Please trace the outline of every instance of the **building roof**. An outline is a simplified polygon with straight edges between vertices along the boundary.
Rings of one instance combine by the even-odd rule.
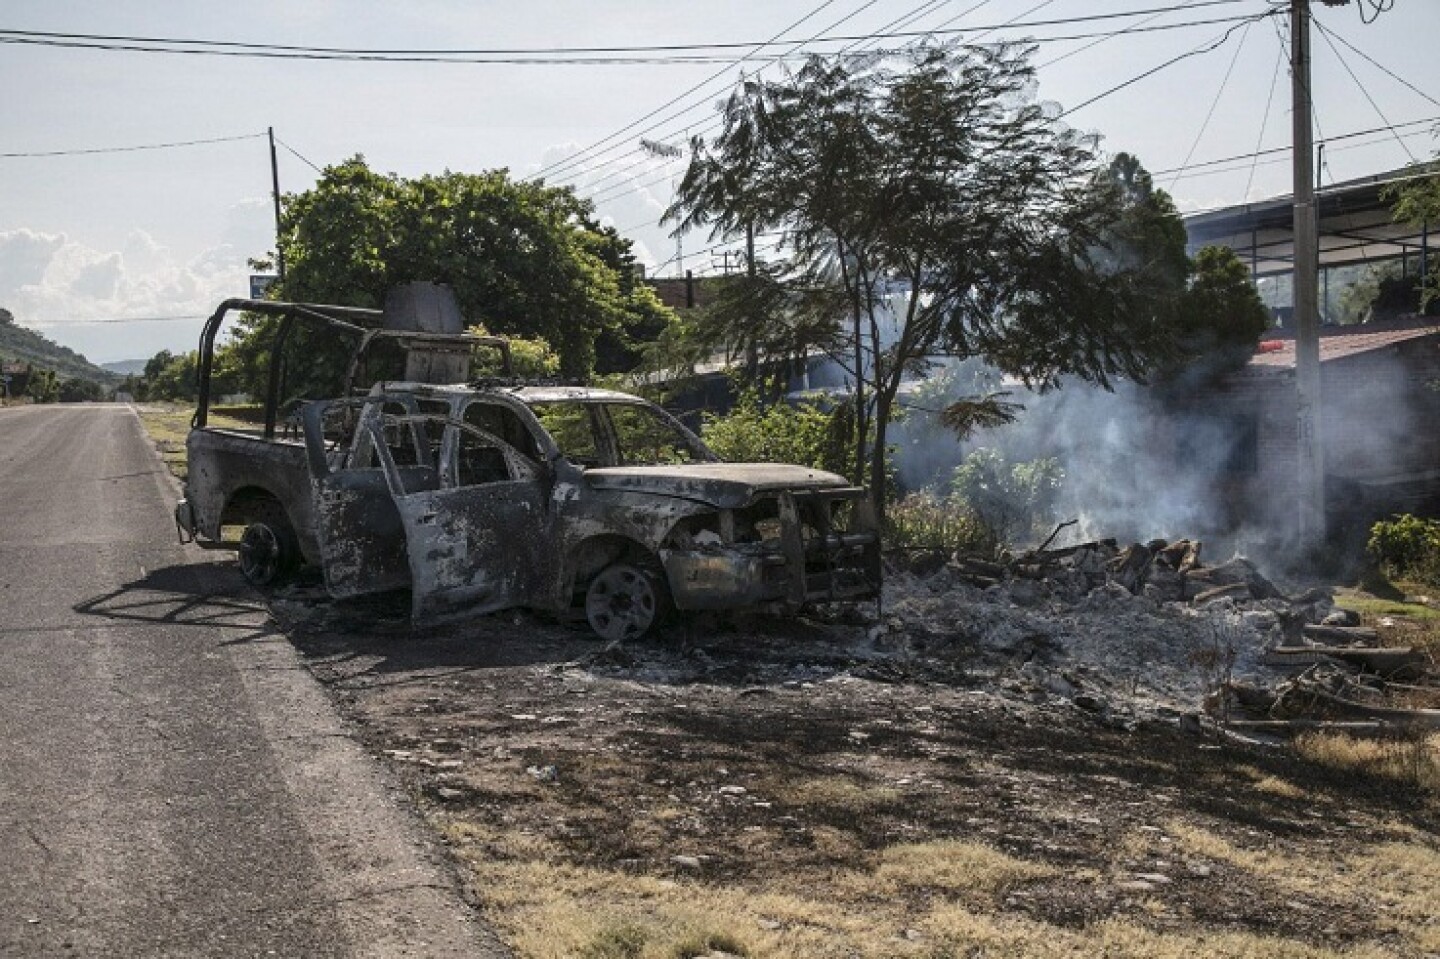
[[[1323,363],[1387,348],[1403,342],[1431,336],[1440,336],[1440,317],[1416,317],[1403,320],[1345,326],[1322,327],[1320,342],[1320,358]],[[1248,367],[1255,370],[1274,368],[1294,369],[1296,362],[1294,331],[1276,330],[1262,338],[1256,353],[1249,362]]]
[[[1386,195],[1386,188],[1434,174],[1409,167],[1327,186],[1317,192],[1319,246],[1318,259],[1323,269],[1418,254],[1422,247],[1433,245],[1427,230],[1420,226],[1393,221],[1392,202]],[[1184,215],[1191,255],[1200,247],[1209,244],[1228,246],[1251,268],[1255,276],[1286,274],[1293,270],[1293,197],[1288,195],[1224,208]]]

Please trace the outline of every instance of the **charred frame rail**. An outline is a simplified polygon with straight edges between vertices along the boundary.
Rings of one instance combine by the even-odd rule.
[[[281,385],[284,349],[297,319],[306,319],[361,338],[348,363],[344,392],[348,393],[365,355],[372,344],[379,340],[396,340],[408,349],[411,343],[426,346],[485,346],[497,349],[501,353],[503,375],[513,376],[512,358],[508,341],[499,337],[426,333],[417,331],[388,329],[362,325],[366,322],[384,321],[384,314],[381,310],[333,305],[233,298],[223,302],[207,320],[200,335],[197,408],[191,423],[193,428],[204,428],[208,421],[216,336],[227,315],[234,310],[280,317],[280,324],[271,341],[263,435],[266,440],[274,440]]]
[[[205,323],[200,336],[197,407],[192,423],[193,428],[203,428],[207,425],[213,367],[215,338],[228,313],[235,310],[281,317],[280,327],[272,341],[264,433],[266,439],[274,439],[275,424],[283,346],[287,341],[296,316],[311,319],[340,330],[363,336],[367,329],[353,321],[376,320],[384,316],[379,310],[329,305],[232,298],[221,303]]]

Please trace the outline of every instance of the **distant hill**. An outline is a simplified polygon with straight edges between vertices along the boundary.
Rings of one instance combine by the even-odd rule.
[[[92,364],[83,356],[50,340],[39,333],[16,324],[10,311],[0,307],[0,361],[27,363],[39,368],[54,370],[60,380],[73,379],[89,380],[110,387],[116,386],[123,377]]]
[[[144,372],[148,359],[130,359],[132,360],[116,361],[99,364],[100,368],[104,370],[122,377],[129,376],[140,376]]]

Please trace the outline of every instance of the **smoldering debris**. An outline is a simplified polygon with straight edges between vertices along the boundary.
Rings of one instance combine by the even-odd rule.
[[[1058,549],[1035,550],[1000,563],[967,555],[948,557],[925,554],[896,557],[899,569],[888,578],[884,620],[868,634],[873,646],[903,659],[947,661],[958,665],[973,682],[1040,705],[1063,701],[1121,724],[1152,720],[1178,720],[1193,726],[1234,720],[1260,728],[1305,718],[1299,703],[1310,702],[1313,719],[1352,715],[1334,684],[1317,687],[1317,673],[1296,677],[1297,669],[1322,669],[1353,677],[1358,687],[1374,690],[1401,677],[1412,681],[1426,674],[1431,665],[1413,650],[1380,649],[1376,631],[1359,628],[1353,614],[1336,610],[1330,590],[1312,589],[1289,596],[1243,556],[1206,566],[1200,542],[1155,540],[1122,547],[1114,540],[1100,540]],[[1404,710],[1364,716],[1396,723],[1416,718]]]

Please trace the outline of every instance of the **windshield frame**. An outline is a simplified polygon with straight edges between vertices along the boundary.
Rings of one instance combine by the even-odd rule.
[[[527,399],[526,403],[560,457],[578,468],[635,468],[721,462],[720,458],[692,431],[677,418],[659,406],[642,398],[609,394],[595,397],[574,396]],[[619,433],[611,413],[611,407],[632,407],[648,415],[656,422],[665,426],[677,441],[674,445],[688,450],[691,458],[681,463],[630,463],[621,447]],[[594,461],[574,461],[545,424],[544,409],[557,407],[581,408],[587,412],[597,455]]]

